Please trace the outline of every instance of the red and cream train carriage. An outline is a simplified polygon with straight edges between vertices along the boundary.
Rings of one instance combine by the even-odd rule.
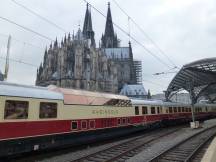
[[[154,101],[132,100],[132,104],[130,99],[125,96],[118,95],[77,90],[60,88],[54,86],[50,86],[47,88],[27,86],[0,82],[0,156],[4,156],[32,151],[35,150],[40,150],[62,146],[68,146],[82,144],[105,139],[130,133],[144,129],[148,126],[165,121],[167,122],[175,120],[183,121],[190,120],[190,107],[186,105],[169,103],[165,103],[161,101]],[[201,118],[205,118],[211,115],[214,107],[207,105],[203,105],[199,107],[197,114]]]

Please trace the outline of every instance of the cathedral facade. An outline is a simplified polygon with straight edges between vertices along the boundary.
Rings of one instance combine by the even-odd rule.
[[[124,84],[136,84],[136,70],[133,65],[133,55],[131,45],[129,42],[129,47],[119,47],[120,42],[114,32],[110,8],[110,5],[108,5],[107,19],[106,23],[105,32],[101,39],[101,43],[98,49],[96,45],[94,37],[94,32],[92,27],[92,23],[91,12],[88,5],[87,6],[84,22],[83,30],[79,29],[75,35],[74,34],[65,36],[63,40],[59,43],[56,38],[56,40],[49,48],[45,50],[44,59],[37,71],[36,85],[43,86],[47,86],[51,84],[63,87],[80,89],[84,89],[94,91],[100,91],[107,92],[118,93]]]

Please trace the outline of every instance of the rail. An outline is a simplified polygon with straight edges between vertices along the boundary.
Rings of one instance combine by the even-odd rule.
[[[163,132],[159,131],[155,136],[155,132],[148,135],[143,136],[135,138],[131,140],[118,144],[108,148],[94,153],[80,158],[72,161],[70,162],[81,162],[85,161],[86,162],[91,161],[95,161],[100,162],[98,161],[107,162],[111,162],[119,160],[119,159],[124,160],[128,159],[136,154],[140,152],[152,142],[157,141],[155,140],[160,140],[160,138],[171,134],[181,129],[181,128],[174,129],[168,131],[166,130],[162,130],[166,132]]]
[[[174,160],[187,162],[191,161],[198,151],[212,138],[216,135],[216,126],[214,126],[209,128],[208,128],[201,131],[191,136],[171,147],[157,155],[148,162],[152,162],[169,161],[176,161]]]

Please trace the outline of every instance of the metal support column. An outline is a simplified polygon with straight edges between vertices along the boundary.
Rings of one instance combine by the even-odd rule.
[[[195,109],[194,105],[196,102],[196,97],[194,91],[194,85],[193,81],[189,80],[191,81],[188,81],[188,85],[189,91],[191,102],[191,110],[192,118],[192,122],[195,122],[194,107]]]

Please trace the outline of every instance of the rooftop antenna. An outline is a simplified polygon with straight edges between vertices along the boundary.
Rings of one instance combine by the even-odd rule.
[[[5,67],[4,80],[6,81],[8,76],[9,66],[9,56],[10,52],[11,40],[11,36],[10,34],[8,38],[7,49],[6,62]]]

